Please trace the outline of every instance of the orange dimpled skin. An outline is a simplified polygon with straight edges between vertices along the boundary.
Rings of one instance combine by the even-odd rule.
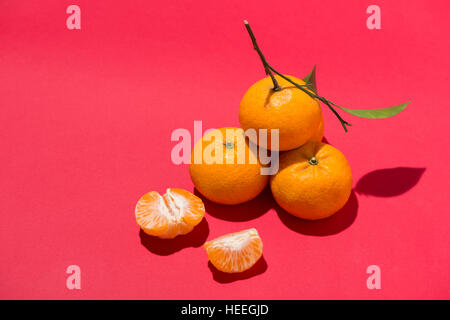
[[[139,200],[136,206],[135,213],[137,223],[144,232],[150,235],[159,237],[165,239],[170,239],[190,232],[196,225],[200,223],[204,216],[205,212],[205,208],[201,199],[185,190],[176,188],[169,188],[162,197],[157,191],[152,191],[142,196]]]
[[[260,238],[256,229],[253,228],[234,233],[227,234],[207,242],[204,245],[206,252],[211,263],[220,271],[228,273],[237,273],[245,271],[251,268],[262,256],[263,246],[261,238]]]
[[[324,134],[324,121],[322,115],[321,118],[319,125],[314,134],[310,139],[310,141],[315,141],[320,142],[323,140]]]
[[[266,77],[252,85],[245,94],[240,104],[239,113],[239,119],[241,126],[244,130],[253,129],[257,130],[262,129],[268,129],[268,137],[267,148],[272,150],[270,129],[279,129],[279,151],[288,150],[296,148],[309,141],[316,131],[319,126],[321,115],[321,110],[319,102],[281,77],[275,76],[282,90],[276,91],[273,90],[273,83],[270,77]],[[304,81],[291,76],[286,76],[300,85],[305,85]],[[265,147],[265,143],[261,141],[253,141],[257,143]]]
[[[349,198],[352,188],[352,175],[350,167],[344,155],[337,149],[327,144],[314,141],[310,141],[300,148],[283,153],[280,157],[280,165],[278,173],[271,177],[270,184],[273,196],[278,204],[288,212],[300,218],[314,220],[329,217],[343,207]]]
[[[191,161],[189,168],[191,178],[197,190],[208,199],[217,203],[230,205],[239,204],[250,200],[256,197],[267,186],[270,176],[261,174],[261,170],[262,166],[259,160],[256,152],[251,149],[242,129],[240,128],[229,127],[209,131],[202,139],[196,143],[192,152]],[[210,153],[218,158],[216,159],[208,159]]]

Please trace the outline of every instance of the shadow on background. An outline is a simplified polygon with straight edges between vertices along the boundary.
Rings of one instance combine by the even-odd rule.
[[[276,204],[272,197],[270,187],[268,186],[254,199],[239,205],[223,205],[215,203],[207,199],[196,189],[194,190],[194,194],[199,197],[204,203],[206,211],[210,215],[219,219],[230,221],[248,221],[259,217],[271,209]]]
[[[419,181],[426,169],[427,168],[396,167],[392,168],[375,170],[366,174],[359,180],[354,190],[359,194],[371,195],[381,197],[391,197],[400,195],[412,189]]]
[[[228,273],[222,272],[217,269],[213,266],[211,262],[208,262],[208,267],[211,271],[214,280],[220,283],[229,283],[250,278],[259,275],[263,273],[267,270],[267,263],[265,260],[263,255],[256,263],[255,265],[250,268],[250,269],[240,273]]]
[[[342,209],[341,209],[329,218],[318,220],[307,220],[296,217],[288,213],[278,205],[274,207],[282,223],[290,229],[294,231],[305,235],[322,236],[326,236],[336,234],[346,229],[353,224],[356,218],[358,209],[358,201],[355,193],[353,190],[349,198],[349,199]]]
[[[198,247],[202,246],[205,242],[209,234],[209,227],[206,219],[203,219],[191,232],[185,235],[180,235],[172,239],[160,239],[160,238],[148,235],[141,229],[139,233],[140,240],[142,245],[148,250],[153,253],[164,256],[169,255],[176,252],[188,247]]]

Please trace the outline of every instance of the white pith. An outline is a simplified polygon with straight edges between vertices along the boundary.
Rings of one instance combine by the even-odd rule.
[[[162,209],[161,212],[171,221],[177,222],[181,222],[184,215],[185,208],[187,204],[185,198],[177,196],[168,189],[166,191],[167,198],[167,205],[162,196],[160,196],[160,204]]]
[[[220,237],[214,240],[214,246],[224,247],[230,250],[234,251],[238,251],[242,249],[248,242],[250,240],[249,236],[253,236],[258,235],[256,229],[251,229],[247,230],[244,230],[244,231],[231,234]]]

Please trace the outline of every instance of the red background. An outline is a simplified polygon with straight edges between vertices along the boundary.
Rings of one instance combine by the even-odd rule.
[[[274,299],[331,298],[450,298],[448,215],[449,195],[448,145],[449,86],[448,1],[297,1],[87,1],[32,1],[6,0],[0,1],[0,298],[147,298],[151,299],[266,298]],[[189,235],[168,242],[141,236],[134,219],[134,208],[139,196],[153,189],[163,193],[167,187],[179,187],[194,191],[186,165],[175,166],[171,161],[171,132],[178,127],[193,130],[193,120],[203,120],[203,129],[238,125],[238,103],[249,86],[265,75],[242,22],[248,19],[269,62],[282,72],[303,78],[316,63],[319,93],[344,106],[366,108],[385,107],[412,100],[406,110],[394,118],[379,120],[360,119],[341,113],[353,126],[347,135],[331,112],[324,109],[326,139],[345,154],[353,169],[355,190],[347,206],[331,219],[318,222],[306,222],[293,218],[276,206],[267,189],[256,201],[232,208],[206,203],[206,220]],[[202,244],[206,239],[256,226],[264,242],[264,260],[248,273],[226,277],[210,268]],[[66,29],[66,7],[72,3],[81,7],[82,30]],[[67,290],[65,269],[72,264],[81,266],[81,290]],[[381,6],[381,30],[366,29],[366,9],[371,3]],[[381,290],[366,289],[366,267],[373,264],[381,267]]]

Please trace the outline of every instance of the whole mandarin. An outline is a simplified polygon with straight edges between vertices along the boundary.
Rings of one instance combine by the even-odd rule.
[[[252,141],[270,150],[289,150],[299,147],[309,141],[316,131],[319,126],[321,118],[321,109],[318,101],[286,80],[278,76],[275,76],[281,88],[278,92],[273,90],[273,83],[270,77],[266,77],[252,85],[245,94],[241,101],[239,111],[239,121],[241,126],[244,130],[255,129],[258,133],[260,129],[267,129],[268,133],[268,139],[267,144],[263,141]],[[278,148],[271,145],[272,129],[279,129],[279,144]],[[303,80],[290,76],[286,76],[301,86],[306,84]]]

